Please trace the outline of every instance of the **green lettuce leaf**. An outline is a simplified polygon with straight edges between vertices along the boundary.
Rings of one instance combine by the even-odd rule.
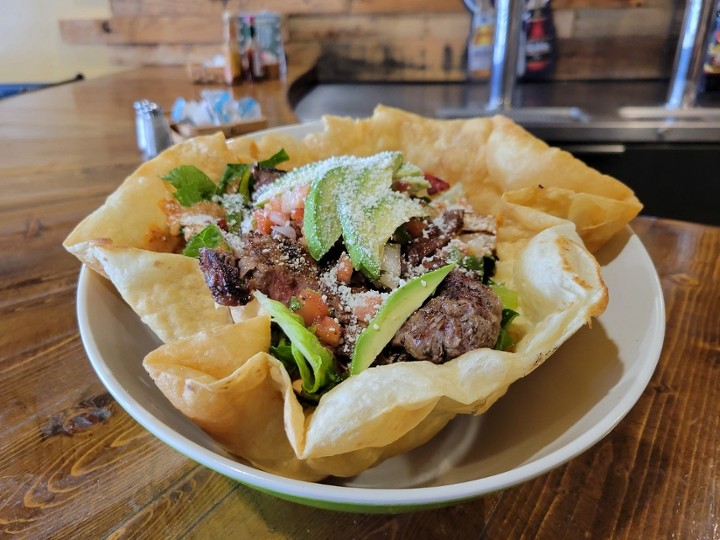
[[[291,343],[291,351],[301,376],[303,391],[310,395],[318,393],[323,388],[331,385],[339,379],[331,351],[324,347],[313,332],[305,327],[300,316],[293,313],[282,303],[271,299],[259,291],[255,291],[254,295],[262,307],[270,314],[272,321],[279,325]]]

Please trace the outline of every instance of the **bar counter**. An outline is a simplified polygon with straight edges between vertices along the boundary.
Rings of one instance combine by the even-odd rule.
[[[630,223],[648,251],[660,276],[666,306],[667,326],[663,351],[655,373],[637,404],[612,432],[586,452],[553,471],[509,489],[445,508],[393,515],[350,514],[306,507],[250,489],[186,458],[144,430],[109,395],[89,364],[79,336],[75,313],[75,297],[80,263],[60,245],[75,224],[97,207],[140,162],[135,140],[133,101],[144,97],[156,101],[167,110],[176,97],[197,98],[199,87],[190,84],[181,68],[145,68],[38,91],[0,101],[0,335],[0,536],[28,538],[220,538],[708,538],[720,539],[720,228],[645,216]],[[309,69],[310,56],[291,67],[288,80],[236,87],[235,94],[257,96],[272,127],[297,122],[288,100],[290,84]]]

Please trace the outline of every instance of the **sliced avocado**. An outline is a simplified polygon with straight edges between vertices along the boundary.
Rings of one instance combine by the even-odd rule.
[[[306,199],[303,223],[303,230],[311,256],[316,260],[320,260],[332,247],[342,234],[342,229],[337,213],[338,187],[344,176],[349,175],[349,167],[337,167],[326,172],[320,179],[313,183]]]
[[[372,279],[379,279],[384,247],[397,228],[411,218],[424,214],[425,210],[420,201],[392,190],[393,176],[402,166],[402,154],[398,152],[383,152],[365,160],[362,167],[344,177],[339,188],[337,207],[343,238],[354,267]]]
[[[412,313],[422,306],[426,299],[431,296],[437,287],[450,272],[455,268],[456,264],[449,264],[440,268],[413,279],[391,293],[376,315],[370,322],[367,328],[358,336],[350,366],[350,375],[356,375],[368,368]]]
[[[330,158],[325,160],[304,165],[291,170],[279,178],[273,183],[259,189],[254,193],[256,207],[262,207],[270,200],[278,196],[284,192],[289,191],[297,187],[313,183],[324,176],[326,172],[339,166],[343,165],[342,158]]]

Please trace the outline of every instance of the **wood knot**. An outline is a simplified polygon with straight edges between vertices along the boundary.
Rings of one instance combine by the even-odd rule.
[[[112,33],[112,29],[109,20],[103,20],[101,24],[101,28],[104,33],[108,34]]]
[[[98,424],[107,422],[112,414],[111,406],[113,402],[112,397],[107,393],[90,397],[81,401],[75,406],[71,407],[49,417],[47,424],[41,428],[41,437],[46,438],[58,435],[72,436],[77,433],[87,430]]]
[[[32,218],[28,224],[25,233],[25,238],[28,239],[39,237],[42,233],[42,231],[46,228],[38,218]]]
[[[677,273],[669,276],[670,280],[679,285],[689,287],[697,287],[701,285],[701,283],[698,279],[691,275],[684,273]]]

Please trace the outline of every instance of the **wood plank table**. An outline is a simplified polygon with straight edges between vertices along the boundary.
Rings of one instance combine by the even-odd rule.
[[[191,461],[150,435],[114,402],[91,369],[79,337],[75,314],[75,297],[79,263],[60,246],[71,228],[94,208],[140,163],[135,143],[133,100],[145,97],[158,101],[167,110],[176,96],[195,97],[199,89],[187,83],[181,69],[136,70],[16,97],[0,103],[0,537],[59,538],[182,537],[205,538],[627,538],[720,538],[720,228],[640,216],[632,224],[656,264],[662,283],[667,309],[667,335],[658,368],[640,400],[624,420],[601,442],[560,468],[521,485],[449,508],[397,515],[345,514],[299,506],[247,488]],[[296,121],[287,101],[288,83],[270,82],[236,89],[238,95],[249,93],[259,98],[272,126]]]

